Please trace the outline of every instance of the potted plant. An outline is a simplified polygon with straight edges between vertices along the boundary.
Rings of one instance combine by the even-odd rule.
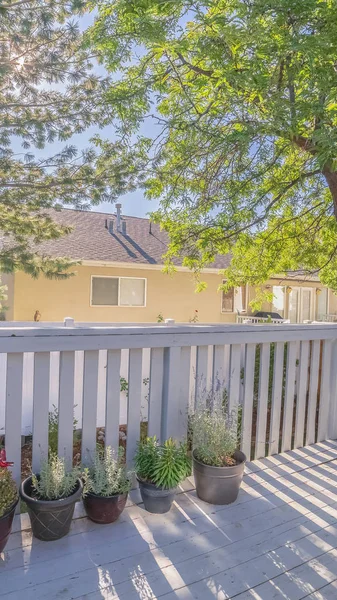
[[[33,535],[37,538],[46,541],[56,540],[66,535],[69,531],[76,501],[80,499],[82,492],[82,482],[80,478],[81,470],[77,467],[67,471],[64,459],[52,454],[42,464],[39,475],[33,474],[22,482],[20,489],[20,497],[26,503],[31,522]]]
[[[213,408],[205,407],[196,412],[193,419],[193,468],[197,495],[200,499],[212,504],[226,505],[234,502],[237,498],[242,481],[246,456],[237,447],[237,424],[235,419],[227,413],[223,407]]]
[[[6,454],[4,448],[0,452],[0,553],[2,552],[6,544],[12,528],[12,524],[17,504],[19,499],[17,489],[11,473],[7,468],[13,464],[6,461]]]
[[[83,477],[84,481],[83,502],[87,516],[93,521],[97,523],[106,524],[116,521],[124,509],[131,486],[131,473],[127,471],[124,462],[124,449],[120,448],[117,458],[110,446],[103,450],[97,450],[91,465],[85,469]]]
[[[160,514],[165,513],[169,511],[173,502],[177,486],[190,474],[190,465],[185,444],[177,444],[171,437],[160,445],[155,437],[148,437],[139,442],[135,458],[135,467],[141,495],[145,508],[148,512]]]

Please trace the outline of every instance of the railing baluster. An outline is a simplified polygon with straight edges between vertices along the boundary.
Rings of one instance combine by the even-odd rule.
[[[99,350],[89,350],[84,352],[83,394],[82,433],[82,444],[81,448],[82,462],[85,463],[91,460],[96,450],[96,431],[97,409],[98,377]]]
[[[126,460],[128,465],[131,467],[137,447],[137,443],[140,437],[141,398],[142,382],[142,349],[130,349],[129,356],[128,394],[127,425],[127,437]]]
[[[231,411],[236,410],[239,404],[240,395],[240,391],[241,359],[241,344],[234,344],[231,346],[230,361],[229,386],[229,410]]]
[[[185,441],[187,436],[188,416],[189,409],[190,379],[191,351],[190,347],[186,346],[181,348],[180,359],[180,372],[179,376],[180,380],[180,396],[179,409],[180,413],[179,426],[177,433],[179,439]]]
[[[319,374],[320,356],[320,340],[316,340],[312,342],[311,352],[310,369],[309,396],[308,401],[307,423],[306,436],[306,446],[315,443],[316,431],[315,433],[316,418],[317,398]]]
[[[196,399],[195,404],[197,408],[199,400],[204,399],[207,392],[208,376],[208,350],[209,350],[207,345],[197,346],[196,363],[196,378],[195,389]]]
[[[284,357],[284,342],[276,342],[274,350],[273,383],[270,430],[269,445],[269,454],[273,454],[278,453],[279,449],[280,431],[281,401],[282,402],[283,373]]]
[[[260,345],[260,357],[259,376],[258,397],[257,418],[256,429],[255,452],[255,459],[265,457],[266,453],[266,443],[267,421],[269,394],[269,381],[270,359],[270,343],[264,343]]]
[[[332,343],[331,369],[330,376],[330,392],[329,415],[328,438],[331,439],[337,439],[337,340],[333,340]]]
[[[163,391],[164,363],[164,348],[152,348],[150,358],[150,371],[149,394],[149,404],[148,427],[148,435],[152,437],[152,436],[156,435],[159,440],[161,436],[162,407]]]
[[[72,465],[73,437],[74,403],[74,389],[75,367],[75,353],[72,351],[61,351],[60,356],[59,398],[58,433],[58,452],[59,456],[64,457],[69,468]]]
[[[330,377],[331,359],[332,345],[331,340],[326,340],[323,342],[322,361],[322,366],[320,386],[319,418],[318,423],[317,442],[327,439],[328,435],[329,401],[330,403]]]
[[[253,401],[255,366],[255,362],[256,344],[246,344],[245,355],[244,378],[244,385],[243,408],[242,421],[241,444],[241,449],[246,455],[249,461],[251,457],[251,448],[252,426]]]
[[[295,386],[296,363],[297,349],[297,342],[289,342],[287,348],[286,374],[285,391],[283,418],[282,438],[281,445],[281,451],[284,452],[291,449],[293,418],[294,408]]]
[[[180,397],[181,373],[181,347],[164,348],[164,373],[163,396],[162,423],[161,436],[162,440],[172,437],[176,439],[183,439],[186,435],[181,417]]]
[[[107,353],[106,378],[106,398],[105,421],[105,446],[111,446],[117,453],[119,445],[119,431],[120,409],[120,386],[121,350],[109,350]]]
[[[5,443],[7,455],[7,460],[14,463],[12,469],[13,477],[18,485],[21,479],[21,438],[22,404],[23,372],[23,353],[9,353],[7,356],[7,371],[6,394],[5,429]]]
[[[298,387],[296,413],[295,428],[294,448],[298,448],[304,446],[304,434],[305,418],[306,402],[308,387],[308,379],[309,357],[310,343],[307,341],[302,341],[300,347],[300,351],[298,375]]]
[[[38,473],[41,465],[41,461],[46,460],[48,456],[48,426],[49,404],[50,374],[50,353],[46,352],[37,352],[34,356],[34,372],[33,395],[33,422],[32,453],[32,468],[33,472]]]
[[[213,361],[213,391],[216,392],[223,389],[225,386],[225,346],[221,345],[214,346]]]

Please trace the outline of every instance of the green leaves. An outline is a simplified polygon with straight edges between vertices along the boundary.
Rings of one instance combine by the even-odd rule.
[[[84,134],[91,126],[104,127],[114,119],[114,110],[108,103],[105,95],[110,84],[109,78],[96,75],[96,60],[101,58],[99,51],[93,52],[85,43],[85,34],[81,33],[78,19],[87,6],[84,1],[52,0],[7,3],[3,1],[0,23],[0,226],[2,241],[0,252],[0,271],[23,270],[35,277],[42,275],[52,278],[63,278],[69,276],[74,263],[64,258],[53,258],[40,243],[68,234],[70,229],[61,227],[52,221],[50,209],[65,205],[84,209],[103,201],[111,201],[126,190],[133,189],[131,162],[139,168],[137,155],[119,143],[92,141],[86,150],[81,138],[81,149],[76,148],[72,142],[74,135]],[[59,143],[58,151],[51,145]]]
[[[97,450],[91,461],[91,465],[84,470],[84,495],[91,492],[96,495],[105,497],[129,492],[131,485],[131,472],[128,472],[125,465],[123,448],[119,448],[119,452],[117,457],[111,447],[107,446],[105,449]]]
[[[187,456],[186,444],[177,444],[171,437],[160,446],[155,436],[139,442],[135,458],[135,467],[137,475],[140,479],[153,483],[157,486],[163,488],[168,489],[177,487],[190,473],[190,462]]]
[[[337,265],[335,219],[337,212],[337,191],[328,175],[336,172],[337,157],[336,108],[337,5],[333,2],[290,0],[258,0],[251,2],[232,0],[187,1],[171,3],[152,0],[140,4],[123,0],[112,3],[105,0],[99,7],[99,19],[93,30],[97,46],[103,52],[107,68],[118,73],[118,79],[108,91],[109,103],[116,108],[123,132],[139,133],[132,140],[135,150],[141,142],[141,129],[153,119],[157,138],[147,151],[148,161],[141,180],[148,196],[160,198],[160,208],[154,217],[168,231],[171,241],[167,262],[180,255],[197,273],[219,253],[232,252],[234,262],[225,275],[235,286],[246,282],[259,285],[273,274],[300,268],[308,272],[320,272],[321,281],[332,281]]]
[[[56,500],[70,496],[75,491],[81,472],[80,467],[74,467],[69,471],[67,472],[64,458],[61,458],[56,455],[52,455],[43,462],[40,471],[38,475],[32,474],[32,485],[33,493],[38,499],[45,500]]]

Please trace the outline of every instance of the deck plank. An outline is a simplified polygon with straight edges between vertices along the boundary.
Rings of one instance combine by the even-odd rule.
[[[77,598],[83,600],[149,600],[158,598],[192,600],[223,600],[231,598],[238,600],[301,600],[323,600],[337,598],[337,443],[331,441],[249,463],[237,503],[226,507],[206,504],[197,498],[192,479],[184,485],[171,511],[165,515],[153,515],[144,511],[137,495],[133,496],[137,503],[130,502],[119,521],[111,526],[98,526],[84,518],[83,510],[78,506],[69,536],[50,544],[33,540],[25,517],[16,518],[16,531],[11,536],[0,564],[0,600],[16,600],[22,596],[27,600],[68,600]],[[23,526],[22,532],[17,526],[21,521]]]

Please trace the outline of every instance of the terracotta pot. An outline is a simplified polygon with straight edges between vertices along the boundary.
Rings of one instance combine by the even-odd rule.
[[[123,511],[125,507],[128,495],[128,493],[112,495],[113,496],[99,496],[89,492],[83,499],[83,504],[88,518],[96,523],[105,524],[111,523],[117,520]]]
[[[0,554],[4,549],[5,547],[12,529],[12,525],[16,507],[18,503],[19,497],[11,506],[7,512],[0,518]]]
[[[197,496],[202,500],[211,504],[222,505],[232,504],[237,499],[243,476],[246,457],[241,451],[237,450],[234,455],[237,464],[233,466],[229,466],[220,467],[207,465],[198,461],[195,457],[193,451],[193,466],[196,489]]]
[[[32,478],[30,477],[22,482],[20,489],[20,495],[22,499],[26,504],[30,518],[33,535],[37,538],[44,541],[49,541],[56,540],[66,535],[69,531],[74,511],[75,503],[81,498],[82,492],[82,482],[78,478],[77,486],[73,494],[65,498],[54,500],[40,500],[32,496]]]

